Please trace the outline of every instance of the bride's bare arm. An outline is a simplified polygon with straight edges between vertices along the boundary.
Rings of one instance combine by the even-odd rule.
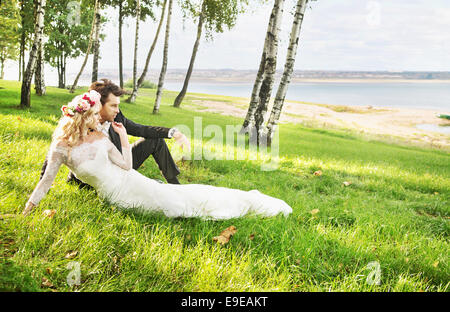
[[[23,212],[23,215],[28,215],[35,206],[37,206],[42,199],[48,192],[58,172],[60,167],[64,162],[64,154],[61,150],[61,147],[57,148],[58,147],[54,146],[50,148],[50,149],[47,167],[43,176],[35,188],[29,199]]]
[[[122,154],[118,151],[116,147],[110,142],[110,146],[108,149],[108,154],[111,161],[118,166],[125,170],[129,170],[132,169],[132,156],[131,147],[129,143],[126,131],[122,124],[118,123],[112,123],[114,130],[119,134],[121,142],[122,150]]]

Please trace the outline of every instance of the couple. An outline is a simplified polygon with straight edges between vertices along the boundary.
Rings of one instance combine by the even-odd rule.
[[[156,211],[164,213],[168,217],[199,217],[213,220],[228,219],[242,216],[249,213],[264,216],[273,216],[282,213],[286,216],[292,212],[292,208],[282,200],[265,195],[256,190],[246,191],[200,184],[179,184],[177,177],[179,171],[163,138],[174,138],[180,146],[189,148],[189,140],[175,128],[156,127],[139,125],[125,118],[119,109],[120,97],[125,92],[109,80],[103,79],[92,84],[88,92],[75,97],[68,105],[61,108],[63,115],[54,133],[50,149],[43,167],[40,180],[25,207],[23,214],[27,216],[47,193],[61,165],[65,164],[71,171],[69,178],[82,186],[93,186],[100,196],[123,208],[138,208],[144,211]],[[149,178],[135,170],[152,154],[162,173],[169,184],[165,184]],[[143,138],[131,146],[128,140],[128,134]]]

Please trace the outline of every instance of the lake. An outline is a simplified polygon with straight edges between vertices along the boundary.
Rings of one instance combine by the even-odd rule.
[[[337,105],[385,107],[396,107],[429,109],[436,110],[436,113],[450,113],[450,83],[418,82],[396,82],[392,83],[382,82],[364,82],[360,83],[342,82],[307,82],[303,83],[291,83],[288,89],[286,99],[291,100]],[[189,83],[188,92],[222,95],[241,97],[250,97],[253,86],[253,83],[199,82],[193,81]],[[168,90],[180,91],[182,87],[182,82],[166,82],[163,87]],[[275,97],[276,88],[273,93]]]

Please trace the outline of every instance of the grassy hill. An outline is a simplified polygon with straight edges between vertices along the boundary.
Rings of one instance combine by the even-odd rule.
[[[19,111],[20,83],[0,80],[0,241],[2,260],[0,264],[0,290],[39,291],[268,291],[448,291],[449,281],[450,154],[442,151],[365,140],[357,136],[335,130],[314,129],[288,124],[281,125],[278,170],[261,171],[262,159],[251,160],[248,152],[245,160],[195,160],[179,162],[181,183],[209,184],[246,190],[257,189],[266,194],[283,199],[293,207],[294,213],[288,217],[260,218],[252,216],[224,221],[205,221],[197,218],[185,219],[170,219],[158,213],[145,214],[123,210],[99,199],[94,191],[82,190],[65,182],[68,170],[65,166],[61,169],[49,193],[28,218],[20,216],[24,206],[39,179],[40,169],[50,143],[51,135],[60,115],[60,106],[74,97],[65,90],[49,87],[45,97],[32,96],[32,108]],[[217,114],[194,112],[184,105],[180,110],[172,107],[176,92],[164,92],[160,115],[151,115],[156,90],[142,90],[136,104],[121,103],[121,108],[125,116],[139,123],[169,127],[185,124],[194,133],[194,117],[201,117],[202,126],[215,125],[226,131],[226,125],[240,125],[242,120]],[[219,245],[211,239],[232,224],[238,231],[225,246]],[[164,180],[153,159],[148,159],[139,171],[149,177]],[[75,270],[67,264],[74,261],[80,265],[81,281],[80,286],[70,286],[66,280]],[[191,140],[192,144],[212,149],[209,136],[201,140]],[[184,103],[190,104],[199,95],[189,94]],[[42,212],[55,208],[56,213],[51,219]],[[380,277],[380,283],[373,283],[373,272]],[[239,152],[239,147],[228,145],[227,150]],[[370,266],[371,261],[379,264],[379,271]],[[170,139],[167,144],[176,152],[176,147]],[[217,96],[208,96],[213,100],[225,100]],[[319,169],[323,175],[313,175]]]

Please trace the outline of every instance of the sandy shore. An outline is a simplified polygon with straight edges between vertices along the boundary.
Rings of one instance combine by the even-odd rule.
[[[450,126],[450,121],[436,117],[436,111],[431,110],[399,108],[373,107],[340,106],[293,101],[286,101],[280,119],[280,123],[287,123],[302,124],[306,126],[347,130],[351,132],[356,132],[367,138],[393,142],[424,146],[450,151],[450,134],[418,129],[416,124],[427,124],[439,126],[445,125]],[[242,118],[246,115],[249,99],[243,98],[219,96],[231,102],[214,101],[209,97],[195,96],[194,105],[190,106],[192,109],[204,112],[213,112]]]

